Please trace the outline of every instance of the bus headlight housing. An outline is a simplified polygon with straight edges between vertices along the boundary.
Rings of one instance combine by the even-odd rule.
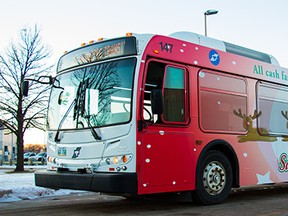
[[[117,165],[126,164],[130,162],[132,158],[132,155],[121,155],[119,156],[109,157],[105,159],[105,161],[106,165],[110,165],[112,164]]]

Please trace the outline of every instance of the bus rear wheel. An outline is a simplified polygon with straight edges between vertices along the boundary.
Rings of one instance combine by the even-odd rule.
[[[225,200],[228,196],[231,190],[233,178],[232,171],[232,167],[230,162],[226,156],[222,152],[211,150],[206,153],[204,158],[200,159],[197,170],[196,177],[196,189],[192,192],[193,200],[197,203],[207,205],[220,203]]]

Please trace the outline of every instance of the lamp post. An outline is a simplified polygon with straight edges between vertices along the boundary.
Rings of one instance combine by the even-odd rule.
[[[212,15],[214,15],[218,13],[218,11],[216,10],[208,10],[204,13],[204,17],[205,29],[205,36],[207,36],[207,16]]]

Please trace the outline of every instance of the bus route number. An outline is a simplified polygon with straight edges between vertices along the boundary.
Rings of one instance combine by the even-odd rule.
[[[161,51],[165,51],[171,53],[172,53],[173,45],[173,44],[166,43],[160,42],[159,45],[160,43]]]

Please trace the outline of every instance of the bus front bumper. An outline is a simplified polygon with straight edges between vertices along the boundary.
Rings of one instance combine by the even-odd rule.
[[[90,191],[110,193],[137,194],[137,173],[95,173],[89,174],[87,173],[83,174],[71,172],[62,172],[50,171],[44,170],[46,171],[39,171],[35,173],[35,182],[36,186],[38,186],[56,189],[66,189],[85,190]]]

